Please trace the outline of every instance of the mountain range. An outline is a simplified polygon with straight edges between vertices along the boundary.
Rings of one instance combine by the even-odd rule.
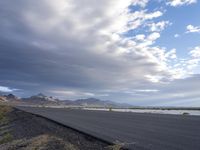
[[[50,96],[47,96],[41,93],[39,93],[39,94],[25,98],[19,98],[12,94],[4,95],[0,96],[0,102],[5,102],[10,103],[16,105],[27,105],[52,106],[70,106],[89,107],[105,107],[122,108],[126,108],[131,107],[131,105],[122,103],[118,103],[107,100],[102,100],[94,98],[90,98],[73,100],[61,100],[54,98]]]

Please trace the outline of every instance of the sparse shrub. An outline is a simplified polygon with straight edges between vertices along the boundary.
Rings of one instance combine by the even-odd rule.
[[[109,111],[112,111],[112,107],[111,108],[110,106]]]
[[[7,143],[13,140],[13,137],[10,133],[6,133],[2,138],[0,141],[0,145],[1,144]]]
[[[120,144],[116,144],[114,145],[109,146],[105,149],[108,150],[122,150],[122,146]]]
[[[0,124],[7,122],[8,120],[6,116],[7,113],[11,111],[11,107],[7,106],[0,106]]]
[[[187,112],[183,112],[182,115],[189,115],[189,113]]]

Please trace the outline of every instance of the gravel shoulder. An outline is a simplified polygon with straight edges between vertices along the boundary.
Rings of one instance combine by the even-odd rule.
[[[69,128],[64,127],[59,125],[44,118],[19,110],[15,108],[10,108],[7,112],[3,114],[5,119],[0,120],[0,149],[3,150],[56,150],[109,150],[120,149],[120,146],[115,145],[115,146],[110,145],[107,143],[96,139],[88,135],[84,135],[84,134]],[[3,109],[1,108],[4,106],[0,106],[0,113]]]

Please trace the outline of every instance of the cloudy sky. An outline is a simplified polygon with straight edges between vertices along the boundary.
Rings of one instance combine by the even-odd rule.
[[[72,99],[92,97],[137,105],[172,106],[200,106],[200,21],[199,17],[200,11],[200,1],[196,0],[100,0],[34,0],[0,0],[0,91],[9,93],[11,92],[19,96],[24,97],[40,92],[63,99]]]

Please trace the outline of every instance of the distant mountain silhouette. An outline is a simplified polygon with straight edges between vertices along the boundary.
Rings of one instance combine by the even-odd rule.
[[[74,104],[75,105],[89,107],[129,107],[131,106],[127,104],[123,104],[110,101],[106,100],[107,101],[97,99],[95,98],[88,98],[86,99],[79,99],[73,102]]]
[[[4,96],[0,96],[0,102],[6,102],[7,100]]]
[[[12,94],[7,94],[9,95],[1,95],[0,97],[0,101],[3,102],[7,102],[15,104],[23,102],[21,100],[21,99]]]
[[[61,104],[60,101],[61,100],[55,99],[54,98],[50,96],[50,97],[45,95],[41,93],[38,94],[27,98],[22,98],[22,101],[25,103],[35,105],[59,105]]]
[[[107,101],[94,98],[90,98],[74,100],[61,100],[54,98],[51,96],[47,96],[41,93],[37,94],[27,98],[19,98],[12,94],[11,94],[0,96],[0,100],[4,102],[8,101],[7,102],[15,104],[32,105],[52,106],[60,106],[64,105],[88,107],[131,107],[131,105],[127,104],[118,103],[106,100]]]

